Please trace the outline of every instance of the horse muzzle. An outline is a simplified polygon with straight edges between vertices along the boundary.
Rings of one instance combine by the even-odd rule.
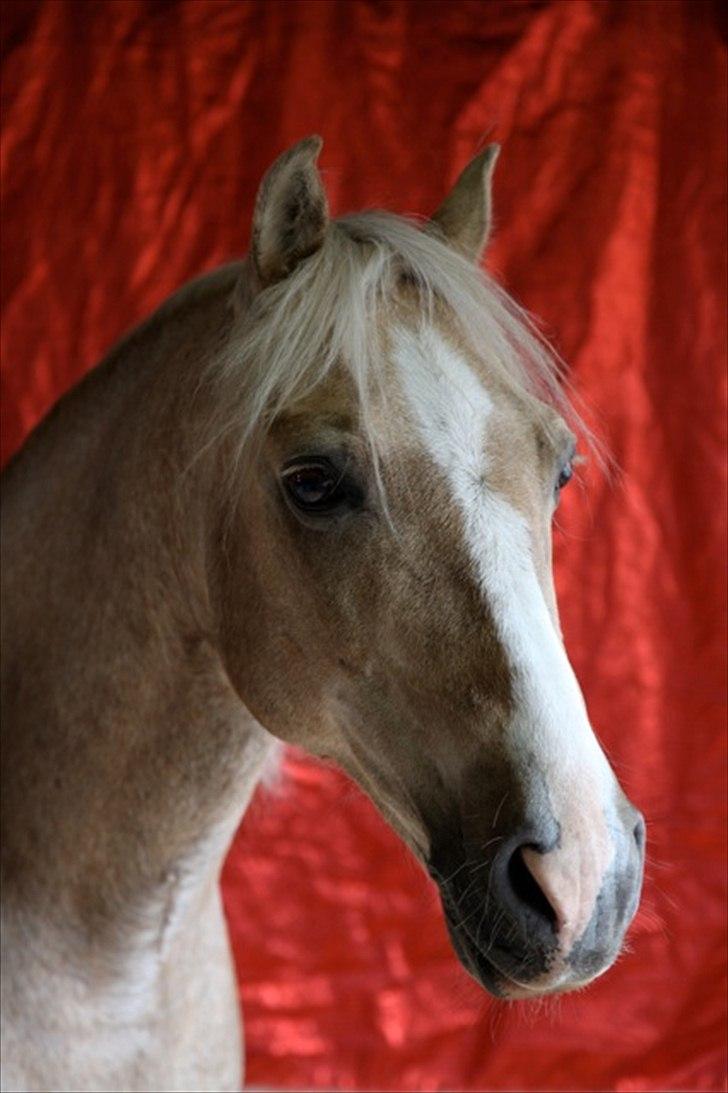
[[[578,840],[564,838],[561,832],[547,840],[544,832],[526,828],[499,840],[494,855],[478,862],[465,846],[442,848],[429,864],[429,872],[438,885],[452,943],[466,970],[493,995],[510,998],[531,997],[567,991],[583,986],[609,968],[617,956],[640,899],[644,858],[645,832],[643,817],[630,806],[618,827],[611,827],[612,848],[606,867],[603,849],[592,844],[584,831]]]

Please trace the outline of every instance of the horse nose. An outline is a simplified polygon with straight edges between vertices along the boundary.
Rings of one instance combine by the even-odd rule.
[[[554,900],[550,899],[547,890],[550,886],[543,884],[539,877],[539,871],[530,867],[529,858],[540,855],[539,844],[532,832],[525,832],[507,840],[500,848],[493,863],[493,886],[498,901],[520,925],[523,933],[537,944],[553,946],[558,935],[559,913]]]
[[[524,831],[504,842],[494,861],[494,884],[500,903],[520,925],[532,944],[552,947],[556,944],[565,955],[586,930],[595,912],[598,897],[609,872],[623,881],[614,888],[624,894],[624,908],[614,908],[615,926],[633,913],[635,902],[633,889],[640,884],[645,837],[645,827],[643,817],[634,809],[631,823],[625,826],[623,840],[607,843],[587,830],[566,838],[562,836],[556,846],[549,846],[533,831]]]
[[[644,857],[645,839],[646,827],[644,817],[638,810],[634,809],[634,818],[633,837],[636,848],[640,857]]]
[[[558,853],[553,851],[543,853],[529,846],[523,846],[515,853],[520,855],[520,859],[531,880],[531,890],[538,892],[541,902],[549,907],[552,926],[563,945],[564,935],[575,935],[576,924],[586,917],[583,909],[584,895],[584,886],[579,875],[569,875],[569,871],[565,868]],[[519,875],[512,862],[511,870],[514,875]]]

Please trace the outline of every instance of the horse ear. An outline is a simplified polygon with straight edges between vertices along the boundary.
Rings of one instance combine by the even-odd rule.
[[[432,217],[432,222],[449,243],[469,259],[477,263],[481,257],[489,237],[491,226],[491,195],[492,175],[500,150],[500,145],[493,143],[471,161],[462,171],[449,194]]]
[[[288,149],[271,166],[262,180],[256,199],[253,221],[251,250],[254,267],[261,285],[265,286],[285,278],[299,262],[317,250],[323,242],[328,220],[327,200],[316,164],[323,142],[319,136],[309,136]]]

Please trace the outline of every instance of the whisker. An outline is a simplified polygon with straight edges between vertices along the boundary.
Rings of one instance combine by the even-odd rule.
[[[491,826],[494,829],[501,811],[509,795],[509,791],[506,791],[495,813]]]

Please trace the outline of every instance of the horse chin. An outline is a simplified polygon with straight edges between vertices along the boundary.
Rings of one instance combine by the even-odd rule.
[[[520,1000],[535,1000],[548,996],[558,995],[585,986],[585,982],[573,982],[568,972],[564,970],[562,974],[549,973],[536,975],[530,982],[515,981],[508,973],[501,970],[498,965],[490,955],[483,952],[462,929],[452,923],[447,915],[446,921],[451,941],[461,964],[473,979],[492,996],[501,1000],[513,1001]]]
[[[578,981],[567,966],[537,975],[531,980],[526,982],[515,980],[507,973],[501,970],[491,956],[481,951],[464,931],[446,921],[452,943],[460,962],[473,979],[493,997],[506,1001],[532,1001],[583,989],[611,967],[611,960],[596,973]]]
[[[485,954],[478,949],[462,929],[454,925],[446,914],[446,922],[451,942],[461,964],[474,980],[490,994],[497,998],[504,998],[509,997],[507,989],[509,981]]]

